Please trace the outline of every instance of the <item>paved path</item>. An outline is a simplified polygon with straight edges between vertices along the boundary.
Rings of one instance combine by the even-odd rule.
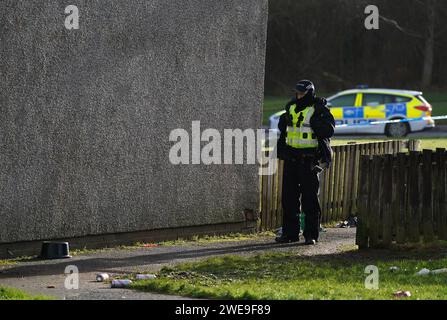
[[[70,259],[58,260],[32,260],[13,265],[0,267],[0,286],[8,286],[18,288],[33,294],[51,295],[59,299],[86,299],[90,300],[121,299],[145,300],[180,299],[186,298],[121,289],[111,289],[109,284],[95,282],[95,275],[100,272],[106,272],[110,274],[123,275],[133,273],[155,273],[164,266],[216,256],[230,254],[251,255],[269,251],[282,251],[293,252],[299,255],[324,255],[336,253],[342,248],[355,243],[355,229],[335,229],[322,233],[321,240],[317,246],[305,246],[301,243],[287,244],[275,244],[272,238],[259,237],[255,240],[235,241],[202,244],[194,243],[178,246],[161,246],[150,248],[140,248],[124,250],[108,250],[96,253],[76,256]],[[78,267],[80,274],[80,290],[66,290],[64,286],[65,277],[64,270],[67,265],[74,265]],[[55,288],[47,288],[52,285]]]

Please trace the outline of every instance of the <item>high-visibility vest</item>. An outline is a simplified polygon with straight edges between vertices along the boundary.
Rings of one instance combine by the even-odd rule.
[[[296,104],[290,107],[289,112],[291,116],[292,120],[292,126],[288,125],[287,128],[286,144],[293,148],[302,149],[314,148],[318,147],[318,141],[315,134],[310,125],[310,120],[315,111],[314,106],[310,106],[299,112],[298,113],[295,111],[297,107]]]

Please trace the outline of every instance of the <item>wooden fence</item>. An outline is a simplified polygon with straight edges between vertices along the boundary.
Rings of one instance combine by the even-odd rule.
[[[396,154],[403,151],[405,147],[410,150],[417,150],[420,144],[420,140],[410,140],[408,141],[391,141],[368,143],[354,143],[332,147],[334,153],[333,162],[330,168],[320,174],[320,193],[319,197],[322,210],[322,223],[332,222],[345,219],[351,215],[357,215],[357,198],[359,190],[359,181],[358,183],[360,157],[363,155],[369,155]],[[283,161],[278,161],[276,174],[260,176],[260,206],[259,210],[261,219],[260,230],[264,231],[279,228],[282,224],[282,211],[281,200],[283,165]]]
[[[436,152],[428,150],[406,154],[379,156],[367,156],[361,157],[360,173],[360,192],[357,237],[356,241],[360,248],[388,247],[395,242],[399,244],[426,242],[430,242],[436,239],[447,240],[447,187],[446,170],[447,154],[445,149],[436,149]]]

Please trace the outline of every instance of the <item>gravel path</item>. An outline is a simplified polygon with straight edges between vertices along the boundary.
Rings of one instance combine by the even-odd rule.
[[[275,244],[272,238],[261,237],[254,240],[218,242],[205,244],[189,243],[179,246],[161,246],[150,248],[142,248],[123,250],[108,250],[101,252],[76,256],[70,259],[58,260],[34,260],[26,261],[13,265],[0,267],[0,286],[8,286],[17,288],[33,294],[51,295],[59,299],[72,299],[103,300],[107,299],[158,300],[168,299],[173,300],[187,298],[120,289],[111,289],[109,284],[95,282],[96,273],[105,272],[114,275],[123,275],[131,273],[154,273],[164,266],[173,265],[183,262],[197,260],[209,257],[230,254],[249,255],[258,254],[263,252],[280,251],[292,252],[301,255],[325,255],[339,252],[343,247],[355,245],[355,229],[338,229],[332,228],[321,234],[321,241],[315,246],[304,246],[302,242],[290,244]],[[67,290],[64,285],[65,279],[64,271],[67,265],[73,265],[77,267],[80,273],[78,290]]]

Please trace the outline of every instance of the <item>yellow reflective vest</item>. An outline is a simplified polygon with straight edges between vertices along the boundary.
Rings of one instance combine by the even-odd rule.
[[[295,104],[290,107],[289,112],[291,116],[292,120],[292,126],[287,126],[286,144],[294,148],[300,149],[317,148],[318,146],[318,141],[315,134],[310,125],[310,120],[315,110],[313,105],[305,108],[305,109],[297,113],[296,110],[297,106]]]

